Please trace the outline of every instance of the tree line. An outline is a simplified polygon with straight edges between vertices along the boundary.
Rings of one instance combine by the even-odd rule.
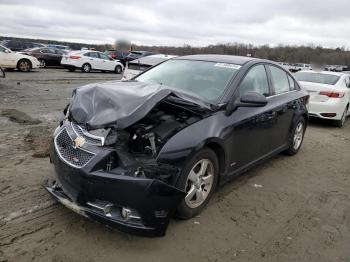
[[[336,48],[328,48],[312,45],[306,45],[296,46],[282,45],[274,46],[266,45],[256,46],[251,44],[233,43],[224,43],[200,47],[196,47],[189,45],[177,46],[158,46],[138,45],[132,44],[132,50],[138,50],[151,51],[157,53],[182,56],[182,55],[203,54],[220,54],[246,56],[248,55],[253,57],[271,60],[279,62],[300,63],[317,63],[333,65],[345,65],[350,66],[350,51],[346,48],[344,46]],[[79,50],[83,47],[93,48],[99,51],[103,51],[113,49],[113,46],[109,44],[98,45],[50,40],[36,39],[22,38],[6,37],[0,36],[0,40],[13,39],[24,41],[37,42],[45,44],[57,44],[70,46],[74,50]]]
[[[211,45],[203,47],[193,47],[189,45],[185,45],[180,47],[164,46],[144,46],[146,45],[133,46],[133,50],[141,50],[152,51],[158,53],[177,55],[208,54],[221,54],[230,55],[249,56],[281,62],[298,63],[314,63],[338,65],[346,65],[350,66],[350,52],[345,47],[333,48],[326,48],[319,46],[310,45],[304,46],[290,46],[286,45],[272,46],[267,45],[255,46],[251,44],[231,43]]]

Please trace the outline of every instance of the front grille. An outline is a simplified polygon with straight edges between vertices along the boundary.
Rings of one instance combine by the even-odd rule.
[[[92,153],[87,151],[80,148],[74,148],[73,145],[73,141],[66,129],[65,127],[54,139],[55,145],[56,150],[62,160],[73,167],[80,168],[84,167],[84,166],[96,155]]]
[[[99,146],[103,146],[104,142],[104,138],[102,137],[100,137],[90,134],[86,129],[79,125],[73,122],[71,122],[71,125],[75,133],[79,136],[83,137],[88,144]]]

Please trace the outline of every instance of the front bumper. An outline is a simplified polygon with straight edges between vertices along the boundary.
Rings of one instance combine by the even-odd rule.
[[[80,214],[126,232],[147,236],[163,236],[170,220],[180,202],[185,197],[185,192],[155,178],[137,177],[129,175],[128,168],[120,167],[107,171],[102,168],[105,159],[110,152],[101,148],[96,153],[95,157],[86,165],[80,168],[67,164],[57,152],[55,143],[51,143],[50,152],[50,159],[54,166],[56,177],[56,183],[49,185],[45,188],[60,202],[71,209]],[[121,214],[122,209],[128,209],[131,213],[131,219],[124,219]],[[111,213],[109,208],[113,208]]]

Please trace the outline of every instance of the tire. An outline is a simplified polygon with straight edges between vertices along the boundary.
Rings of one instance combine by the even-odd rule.
[[[0,67],[0,78],[5,78],[6,77],[5,72],[5,70],[4,69]]]
[[[17,69],[22,72],[27,72],[31,71],[32,67],[32,65],[30,61],[26,59],[23,59],[19,60],[19,61],[17,65]]]
[[[77,69],[74,67],[69,67],[68,70],[69,72],[73,72]]]
[[[38,59],[38,60],[40,63],[40,67],[42,68],[46,68],[47,63],[46,62],[44,59]]]
[[[87,73],[91,72],[91,65],[87,63],[86,63],[82,65],[81,71],[85,73]]]
[[[340,120],[336,120],[335,122],[335,126],[340,127],[338,128],[342,128],[344,125],[346,120],[346,116],[348,109],[349,105],[348,104],[344,111],[341,119]]]
[[[297,154],[300,149],[303,141],[306,128],[306,123],[304,118],[300,118],[297,122],[295,126],[293,127],[293,131],[292,135],[290,139],[289,148],[285,151],[287,155],[291,155],[290,156]]]
[[[117,74],[121,74],[122,72],[122,67],[119,65],[118,64],[115,68],[115,73]]]
[[[178,207],[176,212],[176,216],[182,219],[189,219],[199,214],[207,204],[216,188],[219,174],[219,163],[216,155],[210,148],[204,148],[198,152],[185,164],[176,186],[186,192],[187,194]],[[206,166],[205,172],[200,171]],[[202,196],[199,201],[198,196]]]

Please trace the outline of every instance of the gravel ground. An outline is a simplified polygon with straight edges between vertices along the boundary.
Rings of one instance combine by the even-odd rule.
[[[301,151],[294,157],[279,155],[220,188],[200,217],[185,221],[172,219],[165,238],[144,238],[122,233],[86,219],[55,203],[43,188],[46,179],[53,176],[53,169],[47,157],[47,145],[53,128],[57,125],[62,110],[69,101],[73,89],[84,84],[120,78],[120,75],[109,73],[71,73],[61,69],[41,69],[30,73],[8,72],[6,79],[0,79],[0,261],[153,261],[299,261],[317,262],[324,261],[350,262],[350,118],[342,130],[322,121],[311,121]]]

